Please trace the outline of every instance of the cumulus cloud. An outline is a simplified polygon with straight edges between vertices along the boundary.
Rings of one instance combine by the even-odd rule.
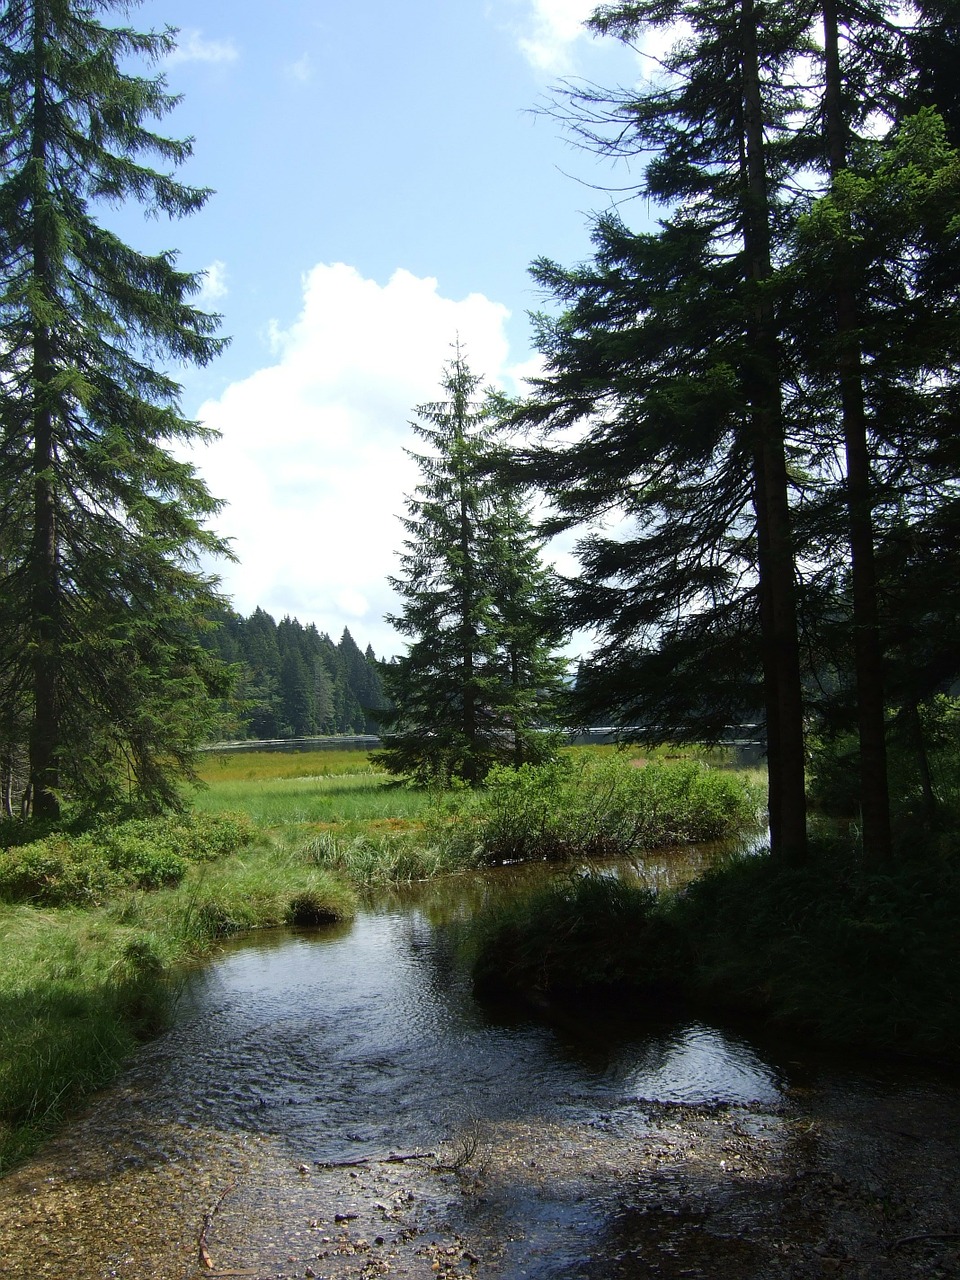
[[[416,405],[437,397],[439,376],[458,334],[471,368],[489,382],[514,387],[504,326],[509,314],[503,306],[477,293],[458,300],[442,297],[436,280],[397,270],[385,285],[366,279],[350,266],[320,264],[304,278],[302,311],[290,328],[272,328],[273,361],[201,407],[198,416],[222,435],[195,458],[212,492],[229,503],[218,520],[220,532],[232,538],[240,564],[221,567],[224,588],[244,615],[260,605],[278,617],[287,613],[315,623],[336,640],[347,625],[360,643],[372,642],[378,655],[398,652],[403,647],[381,617],[397,606],[385,578],[398,570],[395,555],[403,536],[398,516],[418,480],[417,468],[403,450],[421,444],[409,426]]]
[[[228,294],[226,264],[220,259],[214,261],[201,272],[203,278],[201,288],[197,297],[197,304],[202,307],[223,299]]]
[[[206,39],[198,29],[181,30],[176,49],[168,56],[167,61],[171,63],[196,62],[217,63],[232,62],[238,58],[239,52],[231,40]]]
[[[567,73],[572,69],[574,47],[577,41],[590,38],[583,24],[597,6],[597,0],[533,0],[529,21],[519,40],[521,51],[535,69],[553,74]]]

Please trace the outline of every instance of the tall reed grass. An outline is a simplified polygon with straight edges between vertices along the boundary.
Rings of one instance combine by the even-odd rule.
[[[610,857],[663,846],[723,839],[757,824],[762,796],[757,786],[742,775],[711,768],[694,760],[671,763],[636,761],[622,753],[607,755],[574,751],[546,765],[493,769],[481,791],[455,794],[448,803],[447,841],[466,855],[473,849],[480,849],[484,861]]]

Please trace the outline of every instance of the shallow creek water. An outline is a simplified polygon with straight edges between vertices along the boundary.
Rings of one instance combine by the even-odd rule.
[[[261,1277],[422,1276],[584,1277],[960,1276],[960,1086],[950,1075],[893,1063],[841,1060],[696,1021],[652,1022],[626,1010],[547,1019],[477,1004],[456,951],[456,922],[491,893],[512,892],[512,882],[540,872],[505,870],[380,897],[352,925],[308,932],[281,931],[238,940],[186,980],[178,995],[176,1023],[41,1156],[0,1184],[0,1272],[10,1275],[171,1280],[207,1274]],[[668,858],[648,870],[658,879],[674,877]]]

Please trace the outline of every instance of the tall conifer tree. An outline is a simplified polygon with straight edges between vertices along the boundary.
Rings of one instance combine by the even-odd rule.
[[[7,638],[0,681],[12,681],[29,701],[29,791],[36,816],[56,817],[64,791],[89,800],[110,794],[125,775],[155,804],[176,800],[171,775],[188,766],[190,747],[202,730],[206,697],[220,688],[220,666],[196,643],[193,627],[216,600],[212,582],[199,571],[200,556],[225,553],[225,546],[203,526],[217,506],[190,466],[174,457],[169,447],[203,434],[179,409],[177,385],[150,361],[166,357],[206,364],[220,349],[216,321],[190,304],[201,277],[178,269],[174,252],[145,254],[127,245],[97,218],[111,205],[131,197],[150,211],[177,218],[201,208],[208,195],[148,166],[153,155],[171,170],[189,156],[190,144],[160,136],[148,126],[176,105],[160,77],[141,77],[128,68],[134,58],[156,59],[174,47],[173,33],[143,33],[99,21],[114,0],[13,0],[0,11],[0,371],[3,383],[0,485],[5,501],[0,520],[0,623]]]
[[[381,758],[390,770],[423,779],[456,775],[473,785],[480,781],[495,761],[535,758],[538,752],[534,727],[559,683],[562,666],[550,651],[550,641],[559,631],[549,577],[538,564],[538,549],[517,500],[502,496],[490,474],[492,449],[486,412],[476,397],[480,379],[470,371],[458,349],[442,378],[446,399],[419,407],[415,431],[432,448],[430,454],[414,454],[424,477],[408,504],[401,576],[390,580],[403,602],[402,612],[387,619],[409,640],[408,653],[383,669],[385,691],[393,708],[379,718],[387,734]]]
[[[572,272],[542,261],[533,272],[569,309],[557,321],[542,321],[542,347],[549,363],[521,417],[550,431],[578,424],[585,436],[577,445],[535,453],[532,474],[547,486],[565,523],[593,522],[613,510],[633,523],[636,535],[623,540],[590,535],[581,546],[586,575],[578,587],[577,621],[599,626],[605,637],[597,663],[602,687],[609,691],[609,673],[632,668],[637,653],[676,637],[690,659],[690,630],[704,634],[704,620],[729,643],[743,632],[745,607],[759,642],[753,652],[761,687],[768,741],[771,844],[779,859],[803,860],[806,842],[803,735],[794,548],[790,514],[782,383],[784,359],[774,315],[774,231],[783,214],[783,176],[799,146],[790,126],[800,98],[782,73],[798,50],[795,15],[776,16],[767,5],[647,0],[600,7],[590,24],[629,42],[645,26],[686,21],[688,30],[661,62],[666,74],[639,94],[575,89],[565,98],[572,122],[591,145],[614,154],[653,154],[646,167],[646,191],[669,209],[659,233],[634,237],[616,217],[597,221],[595,262]]]

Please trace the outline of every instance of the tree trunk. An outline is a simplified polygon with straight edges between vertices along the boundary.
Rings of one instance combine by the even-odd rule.
[[[454,399],[454,412],[457,416],[456,439],[459,492],[460,549],[462,560],[461,635],[462,727],[467,746],[464,763],[464,778],[472,787],[479,782],[478,739],[478,726],[475,677],[475,614],[474,553],[464,459],[464,435],[463,428],[464,412],[459,391]]]
[[[766,707],[772,856],[785,863],[803,863],[807,854],[803,703],[800,673],[795,574],[784,441],[778,346],[772,304],[762,285],[772,276],[770,225],[754,0],[741,0],[743,107],[741,167],[744,190],[743,238],[753,302],[749,325],[751,357],[747,372],[747,391],[751,409],[753,471],[758,541],[758,570],[764,691]]]
[[[880,634],[877,581],[874,558],[873,503],[870,459],[863,382],[862,358],[858,335],[859,310],[854,270],[847,245],[841,242],[836,249],[833,265],[838,346],[838,364],[846,466],[846,499],[848,512],[853,608],[853,633],[860,762],[863,844],[866,857],[880,864],[890,859],[892,851],[886,747],[883,656]],[[825,60],[825,108],[830,176],[833,181],[846,167],[846,130],[842,110],[838,20],[835,0],[824,0]]]
[[[35,316],[33,340],[33,490],[34,524],[30,566],[33,619],[32,632],[36,639],[32,662],[34,708],[29,740],[30,760],[29,790],[34,817],[56,819],[59,815],[60,686],[59,569],[57,518],[53,474],[56,458],[53,415],[49,401],[52,376],[52,342],[49,324]],[[46,300],[50,296],[49,209],[46,168],[45,73],[45,43],[41,12],[34,13],[35,89],[31,147],[33,166],[33,274],[39,295]]]

